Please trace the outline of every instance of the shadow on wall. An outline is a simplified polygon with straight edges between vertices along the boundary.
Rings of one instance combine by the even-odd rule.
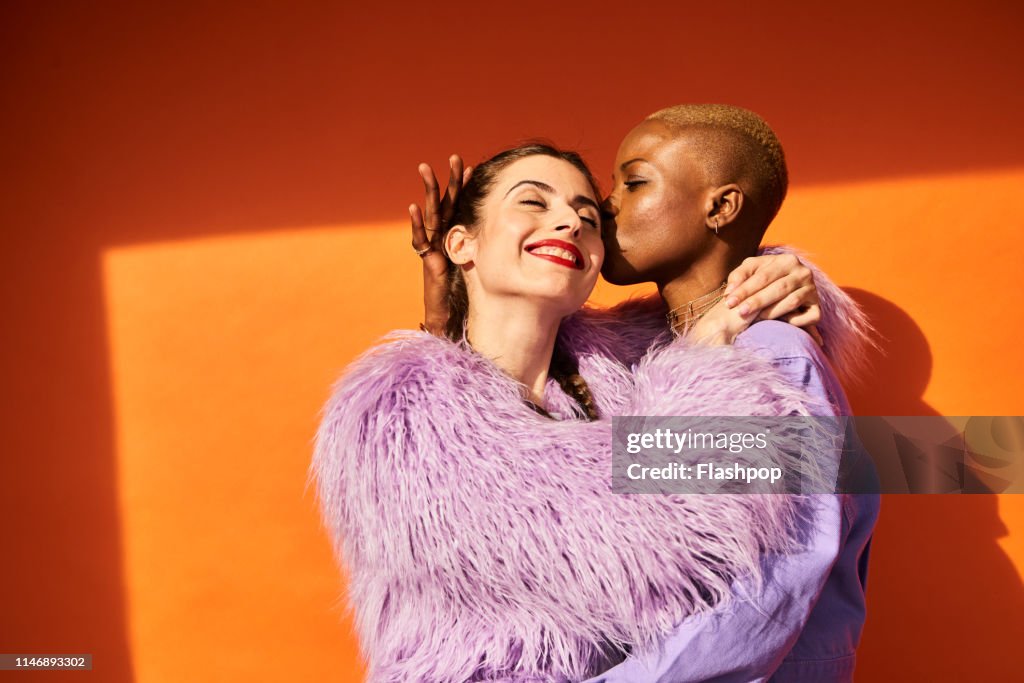
[[[885,495],[872,549],[873,565],[869,575],[868,618],[857,669],[858,681],[899,680],[1010,680],[1020,675],[1017,666],[1020,634],[1024,632],[1024,587],[1009,557],[995,540],[1008,533],[1000,518],[995,495]],[[873,352],[863,384],[850,390],[851,402],[857,415],[939,415],[922,397],[931,375],[932,358],[928,341],[911,317],[892,302],[864,290],[848,289],[848,293],[863,307],[880,333],[880,350]]]
[[[714,25],[720,8],[663,2],[656,21],[627,21],[636,11],[582,13],[575,6],[544,3],[530,29],[533,45],[561,45],[566,27],[579,25],[597,47],[586,50],[498,50],[502,40],[522,37],[523,23],[509,21],[504,3],[455,3],[394,8],[381,3],[308,4],[304,7],[250,3],[135,4],[102,8],[93,3],[2,3],[0,25],[5,57],[3,110],[7,194],[3,203],[5,300],[5,456],[0,512],[10,524],[1,591],[8,652],[92,652],[103,681],[132,681],[123,589],[108,341],[98,254],[106,247],[293,226],[369,222],[400,216],[417,189],[415,162],[441,159],[455,146],[472,161],[522,135],[541,134],[586,151],[596,169],[610,169],[617,141],[646,113],[681,99],[734,102],[756,109],[777,126],[800,183],[1019,166],[1024,138],[1016,134],[1024,88],[991,88],[991,82],[1015,82],[1024,59],[1018,46],[1021,9],[1017,3],[987,3],[974,8],[861,2],[832,14],[776,5],[744,9],[728,27],[736,50],[721,50],[719,33],[689,30],[681,42],[680,27]],[[994,540],[1000,529],[992,497],[887,499],[875,551],[887,558],[872,577],[873,606],[863,667],[879,681],[897,666],[948,677],[970,665],[973,679],[996,678],[996,659],[1020,625],[1020,586]],[[891,342],[876,370],[888,383],[852,395],[855,409],[878,414],[935,414],[920,398],[930,373],[929,347],[909,317],[888,302],[863,292],[863,301]],[[458,98],[442,91],[424,71],[459,63]],[[642,46],[652,52],[644,68],[603,46]],[[577,75],[570,88],[559,78],[524,84],[524,74],[553,71]],[[437,42],[426,62],[422,35],[448,35],[458,26],[461,40]],[[701,59],[735,78],[709,78]],[[572,106],[580,92],[609,95]]]
[[[134,678],[127,632],[118,501],[108,337],[98,250],[57,241],[47,251],[46,266],[38,271],[67,290],[65,296],[47,296],[41,286],[26,289],[11,317],[18,319],[18,332],[9,336],[4,376],[13,403],[5,414],[17,416],[17,428],[4,432],[11,457],[5,459],[5,484],[1,498],[4,520],[15,520],[16,531],[5,540],[3,643],[6,652],[93,654],[93,674],[43,673],[44,680],[85,677],[116,683],[130,683]]]

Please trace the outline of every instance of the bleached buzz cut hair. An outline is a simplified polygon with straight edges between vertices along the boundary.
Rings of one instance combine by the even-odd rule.
[[[763,209],[765,227],[775,216],[783,203],[788,187],[788,173],[782,146],[775,133],[763,118],[744,108],[722,104],[685,104],[664,108],[650,115],[647,120],[658,120],[682,131],[703,133],[699,143],[708,171],[710,181],[720,185],[736,181]]]

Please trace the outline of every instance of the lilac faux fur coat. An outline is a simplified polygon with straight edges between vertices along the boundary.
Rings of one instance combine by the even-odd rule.
[[[573,402],[550,380],[545,398],[549,411],[569,419],[553,422],[524,405],[522,387],[469,348],[421,333],[397,331],[355,362],[335,386],[317,434],[311,474],[316,479],[324,520],[347,571],[350,598],[371,681],[568,681],[585,679],[617,662],[626,647],[650,647],[684,618],[730,599],[730,583],[742,575],[759,584],[761,553],[794,549],[796,520],[810,511],[806,499],[795,496],[673,496],[612,494],[610,487],[611,421],[578,421]],[[678,340],[640,358],[665,326],[657,302],[642,300],[618,308],[619,324],[603,313],[581,312],[563,323],[561,337],[575,355],[601,415],[808,415],[816,409],[760,359],[732,348],[694,348]],[[775,457],[785,463],[785,442],[772,441],[782,447]],[[616,359],[637,363],[632,373]],[[844,334],[827,330],[830,340]]]

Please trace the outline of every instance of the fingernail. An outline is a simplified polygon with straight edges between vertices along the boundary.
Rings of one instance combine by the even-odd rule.
[[[746,316],[750,313],[750,309],[749,305],[745,304],[744,304],[738,309],[738,313],[742,316]]]
[[[735,297],[730,297],[726,299],[726,304],[727,308],[731,308],[735,307],[739,300]]]
[[[727,296],[732,292],[736,285],[730,284],[725,288],[724,294]]]

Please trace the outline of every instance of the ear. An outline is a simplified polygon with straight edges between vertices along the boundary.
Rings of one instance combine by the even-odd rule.
[[[464,265],[472,261],[475,256],[476,246],[476,240],[474,235],[463,225],[453,225],[446,234],[444,240],[444,249],[450,260],[457,265]]]
[[[735,182],[715,188],[707,197],[705,219],[707,228],[717,231],[735,221],[739,216],[743,206],[744,196],[742,189]]]

